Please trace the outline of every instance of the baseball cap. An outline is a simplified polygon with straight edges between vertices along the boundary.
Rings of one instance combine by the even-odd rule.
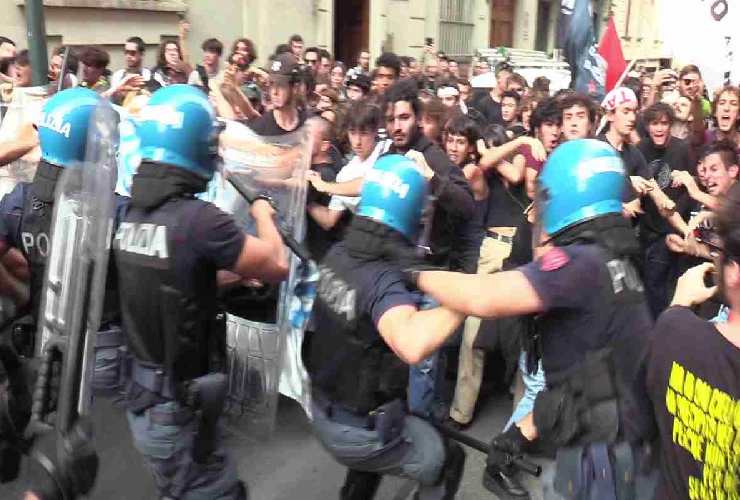
[[[350,77],[346,83],[347,87],[352,86],[356,86],[363,90],[366,93],[370,91],[371,85],[371,81],[368,75],[361,73],[355,73]]]
[[[270,63],[269,74],[273,81],[288,83],[293,80],[298,76],[300,68],[298,61],[295,56],[289,53],[284,53],[275,57],[275,59]]]

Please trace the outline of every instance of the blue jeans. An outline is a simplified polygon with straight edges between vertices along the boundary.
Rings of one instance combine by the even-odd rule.
[[[173,401],[153,406],[137,415],[130,411],[126,413],[137,450],[144,456],[145,462],[152,473],[160,496],[164,498],[176,498],[180,500],[235,500],[243,497],[234,462],[222,446],[220,432],[212,453],[203,464],[196,463],[193,459],[194,438],[197,430],[197,421],[194,415],[187,421],[170,425],[163,424],[161,419],[183,412],[184,407]]]
[[[677,256],[666,247],[665,239],[661,237],[649,244],[644,244],[643,278],[646,298],[652,314],[655,319],[668,307],[675,287],[678,276]]]
[[[434,403],[438,400],[438,389],[440,386],[440,357],[439,350],[419,363],[409,367],[409,378],[408,401],[409,410],[413,413],[428,416],[432,415]],[[440,305],[434,299],[425,294],[423,300],[419,305],[419,309],[424,310],[431,309]]]
[[[505,426],[504,431],[508,430],[511,425],[522,420],[525,416],[533,411],[534,403],[538,393],[544,389],[546,384],[544,371],[541,360],[538,361],[538,368],[537,372],[533,374],[529,374],[527,370],[527,352],[521,352],[520,355],[518,365],[524,384],[525,390],[512,415]]]
[[[319,405],[312,404],[313,419],[312,426],[321,444],[337,462],[353,470],[396,476],[412,479],[419,483],[419,499],[441,499],[444,494],[444,486],[437,484],[441,476],[445,460],[445,449],[442,437],[431,425],[418,417],[407,415],[404,419],[401,437],[384,445],[376,431],[343,424],[330,419]]]

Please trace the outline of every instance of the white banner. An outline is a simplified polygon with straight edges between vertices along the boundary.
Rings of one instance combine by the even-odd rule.
[[[710,95],[724,84],[727,72],[731,83],[737,85],[740,81],[740,0],[663,0],[660,15],[662,38],[665,44],[667,54],[674,58],[674,65],[679,67],[685,64],[694,64],[699,67]]]

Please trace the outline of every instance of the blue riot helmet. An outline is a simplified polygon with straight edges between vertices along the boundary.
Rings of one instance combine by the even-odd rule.
[[[137,129],[140,140],[141,161],[150,161],[172,165],[194,173],[206,179],[211,179],[216,168],[216,164],[212,152],[213,124],[215,113],[206,95],[201,90],[188,85],[179,84],[166,87],[156,91],[141,112]]]
[[[546,233],[551,237],[572,226],[605,215],[622,213],[622,195],[625,185],[625,173],[623,163],[617,152],[607,143],[593,139],[581,139],[567,142],[557,147],[549,157],[538,179],[537,203],[541,222]]]
[[[414,242],[419,230],[427,192],[427,181],[416,163],[404,156],[393,154],[380,157],[366,175],[361,192],[361,198],[357,214],[377,221],[403,234],[410,242]]]
[[[62,167],[71,166],[75,163],[84,161],[90,119],[95,108],[102,100],[93,90],[78,87],[61,91],[52,96],[43,106],[41,115],[38,125],[38,131],[41,150],[41,158],[48,163]]]

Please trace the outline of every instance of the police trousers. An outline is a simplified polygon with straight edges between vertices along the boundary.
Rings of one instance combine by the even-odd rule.
[[[445,449],[442,437],[430,424],[417,417],[409,415],[405,416],[399,439],[384,445],[377,431],[344,424],[327,416],[323,407],[312,403],[313,420],[312,424],[314,431],[322,445],[337,462],[353,470],[403,477],[417,481],[419,485],[419,498],[423,500],[442,499],[444,494],[444,485],[437,485],[442,474],[445,461]]]
[[[450,417],[461,424],[467,424],[472,420],[483,377],[485,354],[484,350],[473,348],[481,325],[481,318],[471,316],[465,319],[463,334],[463,339],[460,347],[457,380],[454,396],[450,410]],[[480,253],[477,270],[477,274],[491,274],[501,270],[504,262],[510,255],[512,248],[512,244],[510,240],[505,241],[488,235],[483,240],[480,249]],[[495,233],[508,238],[513,237],[517,228],[496,228]]]
[[[143,456],[148,467],[153,474],[159,494],[165,499],[204,500],[216,499],[223,500],[234,500],[242,498],[242,487],[238,479],[234,461],[224,448],[220,431],[213,452],[203,464],[196,463],[193,459],[193,448],[198,422],[192,410],[174,401],[170,401],[150,407],[139,414],[127,411],[128,420],[136,448]]]

